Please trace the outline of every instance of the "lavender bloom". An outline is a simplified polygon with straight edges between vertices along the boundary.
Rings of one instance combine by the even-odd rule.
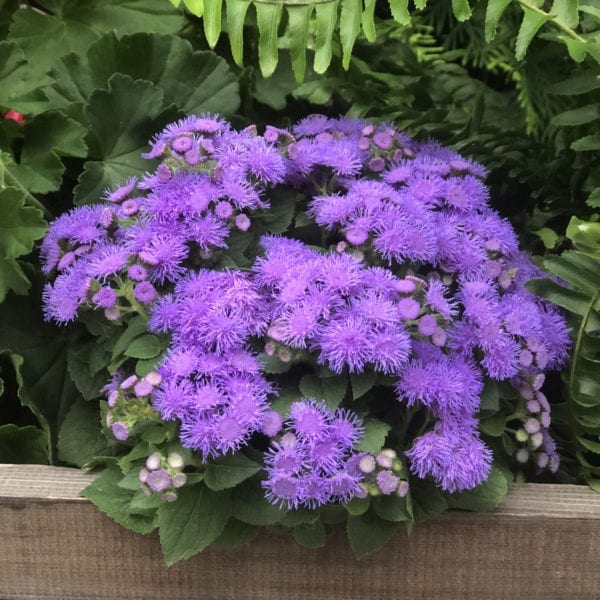
[[[360,471],[351,467],[351,459],[358,456],[353,450],[362,433],[362,425],[355,415],[345,410],[330,411],[324,405],[311,400],[303,400],[292,405],[286,425],[288,431],[285,435],[293,435],[293,445],[275,443],[265,457],[265,469],[269,477],[262,484],[266,491],[266,497],[273,503],[292,507],[303,506],[314,507],[333,501],[345,502],[360,493],[359,483],[364,476]]]
[[[416,439],[412,447],[406,454],[410,461],[410,470],[421,478],[429,475],[446,491],[453,492],[473,488],[483,482],[488,476],[491,466],[491,452],[481,441],[474,432],[467,430],[459,430],[438,425],[434,430]]]
[[[569,349],[569,332],[560,312],[527,291],[525,282],[541,273],[519,248],[513,228],[489,207],[484,168],[433,142],[417,143],[388,125],[373,125],[357,120],[311,115],[288,131],[268,127],[263,137],[253,126],[237,132],[216,115],[189,116],[168,126],[152,140],[147,157],[163,160],[156,170],[105,193],[103,204],[77,208],[55,220],[40,248],[44,271],[53,277],[43,294],[45,319],[67,324],[85,310],[104,309],[104,317],[119,327],[141,303],[148,305],[148,329],[171,340],[156,373],[140,379],[121,373],[106,390],[110,406],[109,425],[117,439],[126,440],[137,423],[119,412],[123,404],[150,402],[164,420],[177,420],[183,445],[199,452],[204,460],[239,450],[259,431],[274,439],[265,461],[267,498],[283,505],[312,507],[365,495],[360,483],[369,472],[383,493],[407,494],[408,490],[393,471],[381,471],[374,458],[354,452],[363,429],[356,415],[344,409],[333,412],[311,400],[293,404],[282,431],[282,417],[269,409],[275,386],[269,383],[256,348],[290,366],[291,375],[309,360],[338,374],[379,372],[378,382],[393,377],[399,405],[415,406],[436,419],[433,430],[417,438],[407,454],[413,474],[431,477],[447,491],[473,488],[488,475],[491,456],[475,432],[484,376],[513,384],[527,405],[517,459],[532,460],[541,468],[558,469],[558,454],[549,433],[550,407],[540,390],[544,370],[561,367]],[[307,217],[324,231],[321,250],[282,235],[259,238],[277,185],[296,186],[308,199]],[[175,479],[160,475],[143,485],[174,500]],[[378,459],[388,469],[397,462],[383,454]],[[246,261],[260,244],[259,255],[250,266]],[[161,469],[147,468],[148,477]]]

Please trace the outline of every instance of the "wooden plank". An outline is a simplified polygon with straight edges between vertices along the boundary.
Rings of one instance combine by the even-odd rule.
[[[69,599],[216,599],[273,600],[433,599],[464,600],[528,598],[590,600],[600,598],[600,570],[597,563],[600,546],[600,496],[580,486],[527,484],[516,486],[495,514],[451,513],[433,522],[417,525],[410,536],[399,534],[385,550],[357,562],[353,557],[341,532],[330,536],[325,548],[310,551],[297,545],[286,536],[265,533],[249,545],[235,549],[211,549],[196,557],[167,569],[163,564],[157,536],[137,536],[118,526],[85,500],[78,499],[78,493],[94,476],[69,469],[1,465],[0,470],[0,598],[8,600],[30,598]]]

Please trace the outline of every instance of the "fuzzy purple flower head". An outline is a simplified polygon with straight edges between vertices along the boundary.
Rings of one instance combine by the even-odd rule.
[[[551,408],[543,392],[544,372],[564,365],[569,347],[568,330],[559,311],[527,290],[525,282],[541,273],[519,247],[512,226],[490,207],[484,168],[433,142],[418,143],[389,125],[312,114],[288,130],[268,126],[262,136],[254,125],[238,132],[217,115],[189,116],[168,126],[152,140],[146,157],[160,162],[155,170],[107,190],[101,203],[76,208],[54,220],[41,246],[44,272],[50,277],[43,294],[45,318],[63,324],[82,319],[112,357],[110,383],[105,386],[108,431],[118,442],[135,443],[145,426],[168,423],[183,448],[200,464],[242,453],[263,457],[261,480],[267,499],[278,506],[311,508],[370,495],[409,495],[409,477],[429,478],[447,493],[474,488],[487,478],[494,458],[478,425],[483,391],[502,382],[517,391],[508,400],[517,425],[505,434],[515,437],[514,460],[556,472],[559,454],[550,434]],[[187,475],[169,471],[163,460],[163,469],[147,469],[143,485],[172,501]],[[379,443],[372,455],[359,450],[364,439],[368,449]],[[387,438],[395,447],[380,453]]]

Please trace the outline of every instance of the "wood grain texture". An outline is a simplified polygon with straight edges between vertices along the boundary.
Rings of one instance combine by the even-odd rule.
[[[286,537],[266,533],[247,546],[235,549],[211,549],[186,562],[165,568],[156,535],[139,536],[122,529],[77,494],[94,476],[69,469],[0,465],[0,599],[90,599],[325,600],[421,600],[570,599],[591,600],[600,599],[600,496],[578,486],[525,484],[516,487],[494,514],[449,513],[438,520],[416,526],[410,536],[399,533],[390,545],[374,555],[356,562],[341,532],[329,537],[326,547],[315,551],[302,548]]]

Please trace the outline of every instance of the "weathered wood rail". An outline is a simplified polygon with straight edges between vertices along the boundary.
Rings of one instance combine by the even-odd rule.
[[[410,536],[400,534],[383,550],[357,563],[342,535],[331,537],[324,549],[310,550],[300,547],[288,538],[264,534],[249,545],[234,549],[211,549],[198,556],[169,568],[164,567],[156,535],[138,536],[119,527],[78,494],[94,477],[77,470],[40,466],[0,465],[0,599],[112,599],[305,600],[426,600],[600,599],[600,496],[581,486],[524,484],[515,487],[495,513],[475,514],[455,512],[428,523],[416,526]]]

